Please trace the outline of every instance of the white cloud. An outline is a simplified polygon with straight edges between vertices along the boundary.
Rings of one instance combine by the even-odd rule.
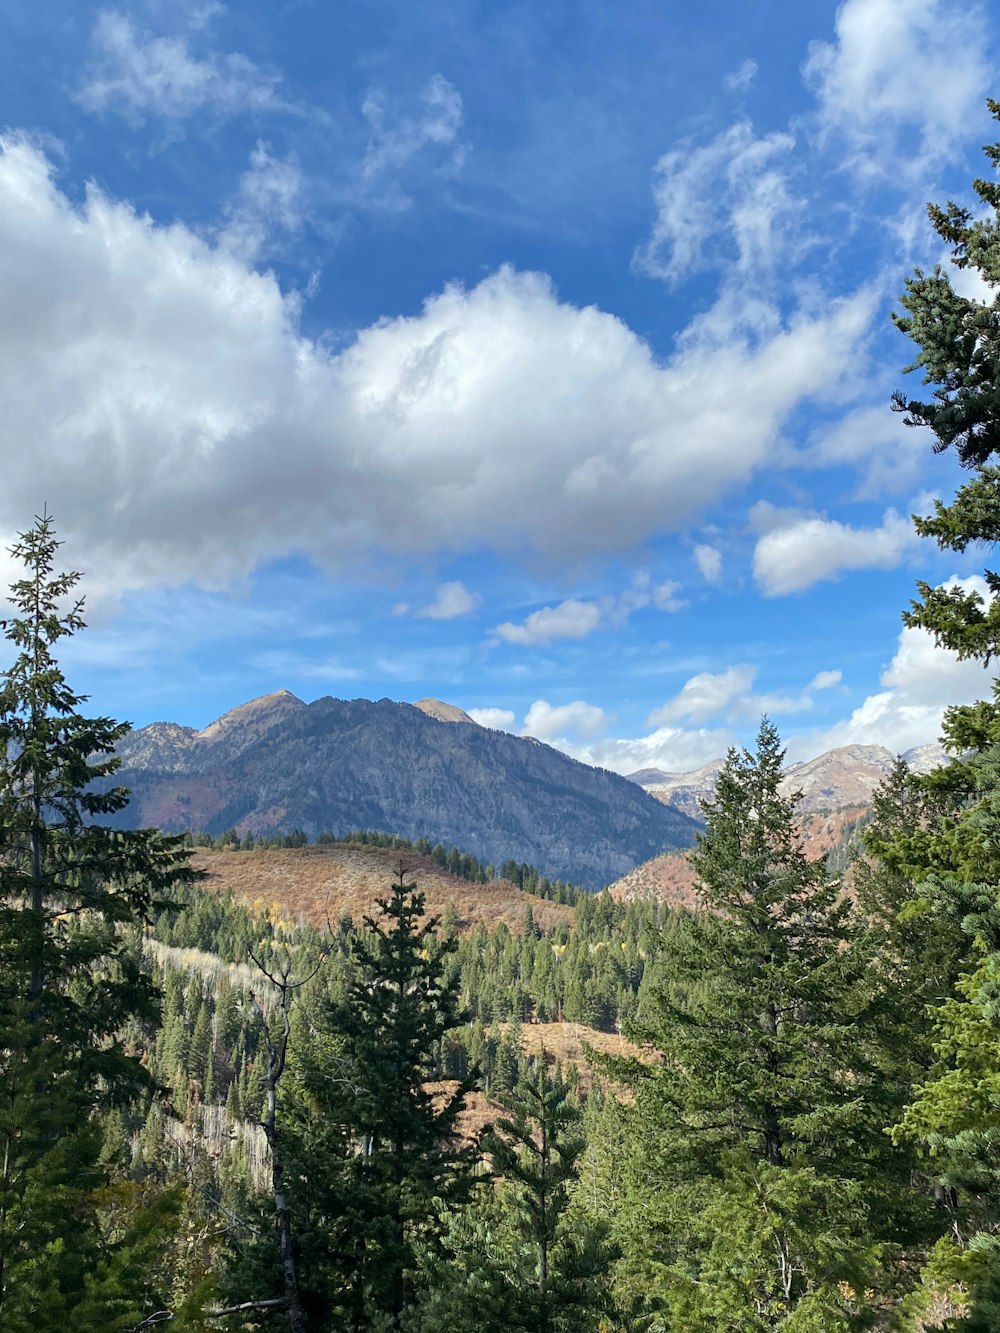
[[[582,762],[626,775],[644,768],[657,768],[670,772],[688,772],[719,758],[735,741],[734,733],[724,729],[707,729],[687,730],[671,727],[661,727],[646,735],[634,738],[603,738],[588,742],[579,742],[556,736],[547,742]]]
[[[562,705],[552,705],[544,700],[536,700],[529,709],[524,719],[522,733],[554,744],[561,738],[572,737],[582,741],[594,740],[606,731],[609,721],[607,714],[599,707],[580,700]]]
[[[747,58],[737,68],[726,75],[722,81],[724,88],[729,91],[739,93],[745,92],[751,87],[758,72],[758,65],[753,59]]]
[[[978,4],[955,0],[846,0],[837,11],[835,41],[812,43],[802,73],[817,95],[822,132],[844,135],[856,167],[869,170],[877,166],[903,176],[921,171],[930,163],[948,157],[976,117],[981,116],[992,78],[987,14]],[[918,143],[907,149],[900,139],[901,130],[914,132]]]
[[[283,294],[275,278],[177,224],[161,227],[92,187],[79,208],[61,194],[39,149],[9,136],[0,155],[0,386],[9,450],[0,500],[0,527],[14,528],[48,499],[71,559],[88,570],[88,584],[132,588],[188,581],[218,587],[244,577],[262,561],[298,550],[325,565],[379,551],[400,554],[447,550],[536,551],[556,561],[633,549],[653,532],[682,529],[766,462],[783,425],[805,399],[830,397],[856,356],[876,307],[870,292],[826,304],[819,315],[799,313],[761,342],[686,342],[664,365],[619,318],[559,301],[546,277],[503,268],[468,291],[455,285],[428,299],[420,314],[379,321],[337,354],[299,332],[299,298]]]
[[[730,666],[719,673],[702,672],[690,678],[675,697],[648,715],[647,726],[656,727],[683,720],[698,723],[723,712],[731,702],[749,691],[757,674],[755,667],[747,664]]]
[[[879,527],[870,529],[855,528],[841,522],[816,516],[800,517],[797,513],[787,524],[774,527],[758,539],[753,559],[754,577],[765,596],[779,596],[801,591],[820,581],[835,578],[842,572],[866,569],[889,569],[898,566],[917,541],[912,521],[888,509]]]
[[[201,59],[193,55],[185,38],[157,36],[137,29],[130,17],[120,12],[104,9],[98,16],[92,33],[93,57],[87,82],[76,98],[89,112],[118,114],[134,125],[141,125],[149,115],[177,122],[205,109],[223,118],[242,113],[290,109],[278,92],[279,75],[263,70],[240,53],[220,54]]]
[[[241,177],[236,195],[226,210],[226,223],[220,235],[220,243],[249,264],[258,260],[276,234],[294,235],[301,227],[303,220],[303,178],[297,162],[292,158],[283,159],[272,155],[267,144],[258,142],[251,156],[248,169]]]
[[[835,423],[815,433],[805,452],[806,461],[823,467],[848,466],[859,475],[858,497],[864,498],[911,489],[917,483],[927,451],[926,442],[919,431],[906,427],[900,414],[888,410],[887,402],[874,406],[865,406],[849,411]]]
[[[744,274],[756,277],[770,269],[779,252],[787,262],[790,223],[801,207],[789,192],[785,173],[775,164],[796,146],[792,135],[776,132],[757,139],[749,122],[741,121],[720,133],[706,146],[671,151],[660,158],[655,169],[653,192],[658,212],[649,241],[635,253],[634,261],[643,272],[675,283],[693,271],[716,264],[722,256]]]
[[[493,635],[507,643],[529,646],[545,644],[558,639],[579,639],[587,636],[599,626],[602,616],[601,608],[596,601],[585,602],[574,599],[568,599],[553,607],[545,607],[530,613],[522,623],[505,622],[495,627]]]
[[[584,762],[625,774],[652,767],[669,772],[688,772],[722,756],[737,736],[731,728],[759,718],[763,712],[773,716],[803,712],[813,707],[814,693],[834,687],[842,679],[840,670],[819,671],[802,691],[789,694],[752,694],[757,669],[744,663],[716,673],[701,673],[691,678],[673,699],[646,719],[651,731],[635,738],[605,736],[611,718],[601,709],[581,701],[554,707],[542,699],[532,704],[521,733],[532,735]],[[726,725],[706,727],[699,724],[720,716]],[[683,722],[696,724],[692,730],[674,724]],[[823,746],[809,750],[810,757]]]
[[[439,585],[434,599],[430,604],[415,612],[418,617],[447,621],[469,614],[480,606],[483,600],[480,594],[469,591],[461,581],[451,581]]]
[[[513,731],[516,719],[515,711],[496,707],[468,708],[468,714],[475,722],[484,727],[505,731]]]
[[[939,737],[944,710],[951,705],[966,704],[990,697],[994,672],[974,659],[961,660],[952,651],[936,646],[932,635],[924,629],[904,627],[900,633],[895,654],[879,680],[885,689],[867,697],[848,719],[824,731],[803,734],[794,739],[794,757],[810,757],[831,748],[852,744],[880,744],[897,753],[933,741]],[[959,585],[965,592],[977,592],[986,599],[989,595],[985,581],[979,575],[964,579],[952,578],[943,586]]]
[[[693,552],[693,558],[702,577],[708,582],[717,585],[721,583],[723,563],[721,552],[716,548],[707,544],[697,544]]]
[[[634,612],[651,606],[665,612],[677,612],[688,604],[678,596],[681,584],[671,580],[654,585],[647,570],[639,570],[633,577],[632,585],[619,595],[607,595],[591,600],[568,599],[552,607],[545,607],[531,613],[521,623],[505,622],[495,627],[492,633],[495,640],[529,646],[544,644],[557,639],[581,639],[601,627],[621,627]]]
[[[687,601],[677,596],[681,586],[677,581],[668,580],[652,588],[650,594],[651,602],[657,609],[668,612],[675,612],[685,608]]]
[[[817,673],[807,687],[809,691],[821,691],[832,688],[842,682],[842,672],[838,669],[834,670],[825,670]]]
[[[788,715],[810,710],[814,705],[814,694],[838,684],[842,678],[839,669],[818,672],[804,688],[796,692],[774,692],[756,694],[751,691],[758,673],[756,667],[748,664],[737,664],[715,673],[703,672],[691,677],[674,697],[649,715],[646,725],[658,727],[683,721],[702,723],[713,717],[724,717],[728,722],[745,721],[766,714],[770,716]]]
[[[434,75],[419,96],[419,108],[414,115],[402,112],[379,90],[371,90],[364,99],[362,113],[368,125],[370,138],[361,167],[362,179],[370,184],[380,179],[397,175],[428,149],[438,152],[440,168],[451,174],[461,169],[468,150],[459,138],[463,117],[463,103],[459,91],[441,75]],[[409,202],[406,196],[390,187],[390,200],[403,207]]]

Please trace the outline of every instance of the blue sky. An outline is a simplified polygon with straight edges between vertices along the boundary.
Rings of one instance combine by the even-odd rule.
[[[798,758],[847,742],[906,747],[934,739],[943,706],[984,695],[988,678],[899,624],[915,580],[975,579],[982,553],[947,559],[913,536],[909,515],[954,490],[959,474],[887,408],[911,350],[888,320],[907,273],[944,257],[925,220],[928,199],[965,198],[995,129],[984,100],[996,94],[997,6],[964,0],[654,3],[279,3],[143,0],[117,6],[9,0],[0,69],[0,389],[7,439],[0,519],[4,547],[46,502],[87,591],[90,628],[65,649],[70,680],[102,711],[142,724],[165,717],[200,727],[249,697],[285,687],[304,697],[438,697],[616,770],[695,768],[751,734],[766,709]]]

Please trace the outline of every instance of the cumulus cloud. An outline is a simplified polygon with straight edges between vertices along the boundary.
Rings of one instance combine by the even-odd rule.
[[[639,737],[627,738],[604,737],[593,741],[579,741],[560,736],[551,738],[548,743],[582,762],[626,775],[645,768],[658,768],[667,772],[688,772],[720,758],[735,741],[734,733],[726,729],[687,729],[665,726]]]
[[[789,226],[801,206],[789,190],[785,171],[778,165],[796,146],[791,134],[775,132],[758,139],[749,123],[741,120],[703,146],[673,150],[660,158],[655,168],[653,190],[657,213],[649,241],[635,253],[634,262],[640,270],[675,284],[690,273],[725,260],[743,274],[757,275],[770,269],[779,252],[787,252],[790,241]]]
[[[813,707],[815,694],[841,683],[840,670],[821,670],[800,692],[756,694],[751,690],[757,675],[757,668],[743,663],[716,673],[701,673],[689,679],[674,698],[647,718],[648,734],[632,737],[607,737],[612,718],[600,708],[580,700],[564,705],[552,705],[544,700],[535,700],[524,719],[521,734],[534,736],[586,763],[627,775],[642,768],[658,768],[668,772],[687,772],[719,758],[737,741],[733,728],[766,713],[773,716],[803,712]],[[486,709],[470,711],[477,721],[490,714],[501,714],[508,720],[503,729],[512,729],[513,712]],[[716,717],[715,726],[700,725]],[[809,750],[810,757],[824,746]]]
[[[290,109],[278,90],[281,76],[262,69],[240,53],[214,54],[202,59],[193,54],[186,38],[159,36],[139,29],[125,13],[106,9],[98,15],[92,34],[93,55],[86,82],[77,95],[77,100],[88,112],[117,114],[138,127],[150,116],[178,122],[203,110],[224,118],[243,113]]]
[[[936,645],[932,635],[923,629],[906,627],[901,630],[893,658],[880,677],[880,684],[886,688],[867,697],[849,718],[824,731],[802,734],[794,740],[795,758],[810,756],[831,748],[851,744],[879,744],[897,753],[938,738],[945,709],[954,704],[967,704],[990,697],[994,672],[976,660],[960,660],[954,652]],[[986,600],[990,595],[984,579],[978,575],[963,579],[951,578],[944,586],[958,585],[965,593],[976,592]]]
[[[802,690],[754,693],[752,688],[758,673],[757,668],[748,664],[736,664],[718,672],[702,672],[690,678],[673,698],[649,715],[646,725],[658,727],[683,721],[698,724],[714,717],[723,717],[730,722],[751,720],[765,714],[773,717],[809,711],[814,705],[814,695],[839,683],[842,677],[839,670],[820,671]]]
[[[23,139],[6,137],[0,161],[0,383],[10,450],[0,500],[0,529],[13,529],[48,499],[72,560],[88,569],[89,582],[123,589],[191,581],[215,588],[244,577],[263,561],[298,550],[326,566],[367,553],[411,554],[442,550],[537,551],[555,561],[631,549],[655,531],[682,529],[764,463],[787,418],[808,398],[827,398],[858,353],[875,308],[869,291],[826,304],[818,315],[799,313],[761,342],[686,343],[663,365],[619,318],[559,300],[545,276],[503,268],[470,289],[449,285],[414,315],[379,321],[337,353],[300,333],[298,299],[225,246],[214,246],[179,223],[164,228],[92,187],[79,207],[59,191],[43,153]]]
[[[987,15],[978,4],[960,4],[950,0],[846,0],[837,11],[835,41],[812,43],[802,73],[818,99],[822,132],[844,136],[856,167],[870,170],[877,166],[905,175],[950,155],[976,115],[980,115],[991,84]],[[900,153],[900,134],[908,130],[916,136],[916,151]]]
[[[552,705],[544,700],[536,700],[529,709],[522,726],[522,734],[551,742],[561,738],[574,738],[585,741],[601,736],[607,729],[609,722],[607,714],[599,707],[580,700],[561,705]]]
[[[439,585],[434,600],[415,613],[418,617],[444,621],[451,620],[470,613],[479,607],[483,600],[480,594],[469,591],[461,581],[451,581]]]
[[[795,510],[788,522],[781,522],[781,511],[770,510],[778,524],[758,539],[753,558],[754,577],[765,596],[779,596],[801,591],[820,581],[835,578],[843,572],[867,569],[889,569],[898,566],[917,542],[912,522],[889,508],[878,528],[863,529],[817,516],[801,516]]]
[[[716,548],[707,544],[697,544],[693,552],[693,558],[700,573],[707,582],[714,584],[721,584],[723,563],[721,552]]]
[[[715,729],[685,730],[677,727],[663,726],[647,735],[634,738],[618,738],[605,735],[611,720],[601,708],[581,700],[563,705],[552,705],[544,700],[535,700],[524,719],[521,734],[533,736],[583,762],[625,775],[650,766],[681,772],[696,768],[724,753],[733,740],[731,732]]]
[[[404,111],[381,90],[370,90],[362,105],[362,113],[369,129],[369,140],[361,167],[362,180],[369,184],[397,175],[419,156],[430,150],[438,154],[438,168],[450,174],[459,171],[467,154],[467,147],[458,139],[463,121],[463,104],[460,92],[439,73],[431,78],[420,94],[417,109],[412,112]],[[390,186],[392,202],[404,206],[410,201],[396,186]]]
[[[529,614],[522,623],[505,622],[496,626],[492,633],[496,638],[507,643],[528,646],[542,645],[558,639],[579,639],[585,637],[595,630],[601,622],[602,613],[598,603],[568,599],[552,607],[544,607]]]
[[[475,722],[484,727],[505,731],[513,731],[516,719],[515,711],[496,707],[468,708],[468,714]]]
[[[600,627],[619,627],[636,611],[651,607],[667,612],[676,612],[688,604],[679,596],[680,584],[671,579],[654,585],[648,571],[640,569],[635,575],[631,586],[619,595],[607,595],[591,600],[568,599],[552,607],[545,607],[530,613],[521,623],[505,622],[495,627],[492,633],[494,640],[526,646],[542,645],[557,639],[581,639]]]

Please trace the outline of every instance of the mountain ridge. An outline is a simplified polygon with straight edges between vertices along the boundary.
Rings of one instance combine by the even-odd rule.
[[[876,789],[892,769],[897,756],[884,746],[855,744],[835,748],[789,766],[780,787],[785,794],[802,793],[797,808],[805,813],[867,804]],[[701,802],[711,799],[723,760],[719,758],[688,772],[675,773],[653,768],[639,770],[626,776],[661,801],[697,820],[702,819]],[[901,755],[917,773],[928,772],[946,762],[949,756],[941,746],[934,743],[911,748]]]
[[[549,876],[599,888],[660,851],[691,845],[697,830],[694,821],[658,801],[621,775],[590,767],[539,741],[463,722],[454,706],[426,700],[451,715],[441,718],[416,705],[383,700],[340,700],[327,696],[307,704],[286,690],[247,701],[200,730],[162,721],[130,733],[119,746],[120,769],[115,780],[132,789],[133,801],[116,823],[221,833],[230,827],[255,835],[302,830],[310,837],[364,827],[461,846],[483,862],[525,861]]]

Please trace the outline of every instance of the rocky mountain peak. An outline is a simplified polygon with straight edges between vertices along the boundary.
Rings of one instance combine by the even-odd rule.
[[[809,760],[789,765],[782,786],[785,795],[800,791],[799,812],[817,812],[867,805],[876,789],[890,772],[895,762],[895,755],[882,745],[850,744],[827,751]],[[671,773],[656,769],[645,769],[628,776],[657,799],[697,819],[703,818],[699,802],[712,797],[722,762],[720,758],[688,773]],[[908,750],[902,756],[914,772],[926,773],[948,761],[948,755],[939,744],[931,743]]]
[[[259,696],[227,712],[196,734],[199,741],[217,742],[232,735],[250,729],[256,732],[267,729],[271,726],[306,707],[303,701],[285,688],[275,692]]]
[[[429,717],[441,722],[450,723],[467,723],[473,725],[477,725],[472,717],[460,708],[437,699],[428,697],[417,701],[413,706]]]

